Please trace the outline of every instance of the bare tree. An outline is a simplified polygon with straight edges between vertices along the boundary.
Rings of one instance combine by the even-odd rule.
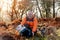
[[[39,5],[38,0],[36,0],[36,3],[40,13],[41,19],[42,17],[41,11]]]
[[[46,17],[49,18],[50,10],[51,5],[52,7],[52,0],[41,0],[42,2],[42,6],[46,12]]]
[[[53,18],[55,18],[55,0],[53,0]]]
[[[13,3],[12,8],[11,19],[13,22],[13,16],[15,12],[15,10],[16,0],[14,0]]]
[[[19,3],[18,9],[21,10],[22,10],[21,18],[22,20],[22,15],[23,15],[25,11],[31,8],[30,5],[30,0],[22,0],[24,1],[20,2]]]

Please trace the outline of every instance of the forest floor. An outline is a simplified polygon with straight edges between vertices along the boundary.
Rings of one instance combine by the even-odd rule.
[[[25,38],[25,40],[60,40],[60,28],[59,28],[54,32],[56,33],[52,33],[48,35],[46,35],[43,37],[42,38],[41,33],[36,33],[38,34],[33,37],[28,39],[29,38]],[[4,37],[5,34],[3,33],[7,33],[7,34],[11,33],[12,34],[9,34],[14,36],[15,35],[15,30],[11,29],[12,28],[6,29],[4,27],[0,27],[0,40],[2,40],[2,34]],[[22,40],[24,40],[23,38]],[[8,31],[7,32],[7,30],[8,30]],[[40,31],[39,30],[39,32],[40,32]],[[58,35],[55,35],[56,34]],[[16,38],[16,40],[17,40],[17,39]],[[21,39],[20,38],[20,40],[21,40]],[[14,34],[14,35],[13,35],[13,34]]]
[[[12,24],[7,25],[7,29],[5,23],[1,22],[0,25],[0,40],[3,40],[3,36],[6,35],[12,36],[11,37],[10,39],[12,40],[14,39],[17,40],[60,40],[60,21],[57,22],[53,20],[50,21],[50,18],[49,20],[45,20],[44,18],[44,21],[40,21],[40,23],[38,25],[38,30],[40,30],[36,32],[38,33],[34,36],[30,38],[26,38],[19,35],[19,33],[13,28],[16,28],[17,24],[21,23],[20,22],[21,21],[16,21],[16,20],[11,23]],[[45,26],[46,30],[46,33],[45,31],[44,38],[42,35],[40,29],[43,29]],[[42,18],[41,20],[43,20]],[[2,26],[1,27],[1,25],[2,25]],[[12,39],[11,38],[14,38]],[[18,22],[19,22],[19,23],[18,23]]]

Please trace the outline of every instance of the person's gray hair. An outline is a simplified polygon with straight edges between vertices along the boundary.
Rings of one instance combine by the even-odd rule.
[[[34,14],[33,13],[33,11],[29,10],[28,9],[27,14],[30,13]]]

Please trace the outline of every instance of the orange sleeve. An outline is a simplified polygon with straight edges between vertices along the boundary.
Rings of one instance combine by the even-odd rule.
[[[26,17],[22,19],[21,25],[24,25],[26,22]]]
[[[34,18],[34,25],[32,31],[35,32],[36,32],[37,28],[37,24],[38,24],[37,18]]]

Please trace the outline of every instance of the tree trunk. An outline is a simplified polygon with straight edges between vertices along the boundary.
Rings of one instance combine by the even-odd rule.
[[[36,0],[37,6],[39,10],[41,18],[42,18],[42,16],[40,8],[38,2],[38,0]]]
[[[13,15],[15,14],[12,14],[16,12],[15,11],[16,0],[13,1],[12,10],[11,21],[13,21]]]
[[[45,9],[46,11],[46,18],[48,18],[48,13],[47,9]]]
[[[19,12],[15,11],[16,17],[18,20],[18,13]]]
[[[23,10],[21,16],[21,20],[23,15],[25,10]]]
[[[53,18],[55,18],[55,0],[53,0]]]

